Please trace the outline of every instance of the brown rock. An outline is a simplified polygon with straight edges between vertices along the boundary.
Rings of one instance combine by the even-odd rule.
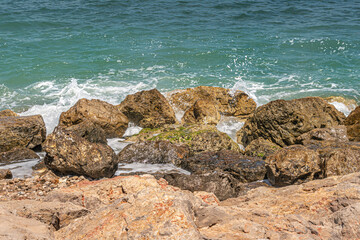
[[[39,114],[34,116],[14,117],[10,117],[0,118],[0,152],[8,151],[15,147],[25,147],[31,149],[38,147],[42,144],[46,137],[46,131],[45,124],[42,117]]]
[[[56,172],[63,174],[84,175],[92,178],[111,177],[113,176],[117,169],[117,158],[113,150],[107,145],[99,143],[92,143],[81,137],[71,131],[57,127],[52,134],[48,136],[44,144],[44,149],[47,154],[46,155],[44,161],[48,168]]]
[[[296,140],[297,143],[307,145],[305,144],[310,144],[315,141],[325,141],[344,142],[348,142],[349,140],[347,136],[346,127],[342,125],[338,126],[337,126],[329,128],[317,128],[310,131],[299,136]]]
[[[146,128],[157,128],[162,126],[166,124],[172,124],[176,123],[175,113],[170,105],[162,94],[156,89],[151,90],[138,92],[134,94],[126,96],[125,100],[118,106],[119,110],[125,114],[129,119],[132,123],[133,122],[141,127]]]
[[[190,153],[189,147],[184,144],[173,144],[168,141],[145,141],[143,142],[137,142],[133,144],[126,146],[118,155],[118,162],[121,163],[125,162],[128,163],[136,162],[157,164],[168,163],[172,163],[178,165],[183,158],[189,157]]]
[[[322,171],[320,158],[315,150],[309,149],[307,147],[300,145],[296,145],[287,147],[276,152],[275,154],[271,155],[266,159],[268,171],[267,172],[267,176],[271,183],[276,186],[280,186],[296,184],[302,183],[308,181],[315,179],[321,178]]]
[[[321,98],[315,97],[308,97],[306,98],[296,99],[288,101],[282,100],[273,101],[265,105],[261,106],[255,111],[254,116],[248,119],[243,127],[238,133],[238,142],[243,144],[245,147],[252,141],[261,137],[277,144],[282,147],[295,144],[297,137],[316,128],[328,128],[342,124],[345,118],[344,114],[335,109],[335,107],[329,104]]]
[[[248,97],[248,95],[241,91],[237,91],[231,92],[231,90],[218,87],[202,86],[197,87],[185,89],[186,90],[178,90],[168,93],[167,97],[169,101],[175,108],[185,111],[193,105],[197,100],[202,99],[206,99],[211,101],[215,103],[218,110],[222,115],[230,116],[234,116],[242,118],[246,118],[254,112],[256,108],[256,104],[254,100]]]
[[[13,161],[15,161],[27,159],[39,159],[40,157],[33,151],[27,148],[23,147],[15,147],[9,151],[0,153],[0,163],[9,163]]]
[[[350,113],[350,114],[346,119],[344,123],[345,124],[347,128],[347,132],[348,136],[351,141],[360,141],[360,106],[358,106],[355,110]]]
[[[360,222],[358,221],[360,214],[360,173],[356,173],[340,177],[332,177],[321,180],[312,181],[301,185],[294,185],[281,188],[264,188],[262,187],[249,191],[247,195],[236,198],[223,201],[218,207],[210,206],[201,207],[195,212],[198,212],[196,222],[203,237],[207,239],[299,239],[358,239],[360,236]],[[209,216],[213,216],[215,220],[211,220]]]
[[[7,109],[5,110],[0,111],[0,118],[5,117],[12,117],[17,116],[19,115],[14,112],[8,109]]]
[[[197,123],[202,124],[210,124],[214,125],[218,124],[221,118],[221,116],[218,110],[217,111],[217,106],[212,101],[201,99],[199,99],[186,111],[182,119],[182,122],[185,123],[193,124]]]
[[[44,224],[39,221],[33,219],[29,219],[22,217],[20,217],[10,213],[7,209],[0,208],[0,233],[1,239],[26,239],[43,240],[47,240],[54,239],[54,236],[50,229],[50,227]]]
[[[106,102],[100,100],[94,99],[90,100],[86,99],[80,99],[77,103],[66,112],[63,112],[60,117],[59,125],[64,127],[68,127],[79,124],[86,121],[89,121],[105,131],[106,137],[110,138],[113,137],[121,137],[125,132],[128,126],[128,120],[126,116],[119,111],[117,107]]]
[[[0,180],[3,179],[12,179],[13,175],[12,177],[12,172],[8,169],[0,169]]]
[[[108,135],[104,130],[97,125],[90,121],[85,121],[78,124],[67,127],[66,126],[66,130],[70,131],[87,140],[90,142],[95,143],[100,143],[107,144],[107,140],[106,136]]]
[[[245,149],[245,155],[256,157],[260,157],[264,159],[268,156],[272,154],[281,149],[278,145],[262,138],[258,138],[251,142]]]

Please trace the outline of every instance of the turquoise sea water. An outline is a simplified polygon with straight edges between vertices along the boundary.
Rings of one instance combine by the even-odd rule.
[[[114,104],[120,103],[127,94],[146,89],[157,88],[163,92],[175,89],[205,85],[226,87],[246,91],[260,104],[279,98],[289,99],[307,96],[342,96],[360,101],[360,1],[297,1],[265,0],[245,1],[223,0],[192,1],[162,0],[145,1],[133,0],[61,0],[57,1],[43,0],[0,0],[0,110],[10,108],[25,115],[42,114],[50,129],[57,124],[59,114],[66,110],[82,97],[102,99]]]

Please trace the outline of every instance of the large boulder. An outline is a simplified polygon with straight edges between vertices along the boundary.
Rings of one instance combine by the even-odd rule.
[[[85,121],[78,124],[69,126],[70,127],[65,127],[66,129],[67,130],[72,132],[79,136],[80,136],[93,143],[100,143],[107,144],[107,138],[105,138],[109,135],[104,131],[104,129],[95,124],[91,121]]]
[[[196,101],[200,99],[205,99],[214,102],[219,112],[223,115],[230,116],[234,116],[242,118],[245,118],[249,116],[254,112],[256,108],[256,104],[254,100],[250,98],[247,94],[242,91],[231,91],[233,90],[218,87],[202,86],[193,88],[189,88],[182,90],[178,90],[171,92],[167,93],[167,97],[172,105],[177,109],[184,111],[193,106]]]
[[[360,214],[360,173],[356,173],[340,177],[332,177],[321,180],[312,181],[301,185],[294,185],[281,188],[265,188],[261,187],[250,191],[247,195],[236,198],[228,199],[220,203],[220,206],[209,206],[201,207],[195,210],[196,217],[196,223],[202,236],[206,239],[311,239],[319,240],[324,239],[358,239],[360,236],[360,222],[358,221]]]
[[[148,140],[152,141],[165,140],[178,144],[184,144],[188,145],[192,154],[198,153],[204,151],[213,151],[228,150],[232,150],[240,152],[241,150],[237,143],[236,143],[225,133],[219,131],[215,126],[209,125],[192,125],[184,127],[182,126],[174,127],[169,127],[158,129],[143,129],[138,135],[133,137],[129,139],[129,141]]]
[[[347,128],[347,132],[348,136],[351,141],[360,141],[360,106],[358,106],[355,110],[350,113],[350,114],[346,119],[344,123],[345,124]]]
[[[238,137],[238,142],[246,146],[256,139],[261,138],[272,141],[282,147],[295,144],[297,137],[316,128],[327,128],[340,125],[342,124],[345,118],[344,114],[335,109],[334,105],[331,105],[321,98],[317,97],[308,97],[306,98],[296,99],[287,101],[283,100],[279,100],[273,101],[265,105],[261,106],[257,109],[252,117],[247,120],[243,128],[237,133]]]
[[[286,147],[280,150],[266,158],[267,166],[267,175],[270,181],[273,185],[280,186],[303,183],[309,181],[337,175],[343,175],[355,172],[360,171],[360,143],[349,143],[328,141],[324,141],[302,146],[304,145],[295,145]]]
[[[17,116],[19,115],[14,112],[8,109],[7,109],[5,110],[0,111],[0,118],[5,117],[12,117]]]
[[[216,105],[211,101],[203,99],[199,99],[187,110],[182,118],[182,123],[194,124],[198,123],[203,124],[211,124],[215,125],[219,123],[221,116],[218,110]]]
[[[271,141],[263,139],[264,138],[258,138],[250,143],[250,144],[246,146],[244,153],[246,155],[256,157],[260,157],[264,159],[268,156],[276,152],[282,148],[277,145],[277,144],[271,142]]]
[[[184,144],[174,144],[168,141],[144,141],[131,144],[125,147],[118,155],[118,159],[119,163],[131,163],[135,162],[157,164],[168,163],[172,163],[178,165],[183,158],[189,157],[190,153],[189,147]]]
[[[128,117],[130,121],[141,127],[146,128],[157,128],[167,124],[172,124],[176,123],[176,120],[174,111],[168,102],[162,94],[156,89],[151,90],[138,92],[134,94],[126,96],[125,100],[118,105],[118,109],[122,112]]]
[[[341,125],[329,128],[317,128],[312,130],[297,137],[296,142],[304,145],[313,143],[319,141],[325,141],[344,142],[348,142],[349,140],[347,136],[346,127],[342,125]]]
[[[189,171],[192,173],[197,173],[199,174],[217,172],[224,172],[228,173],[233,177],[241,182],[251,182],[264,179],[266,172],[265,163],[262,159],[253,157],[246,156],[240,153],[232,151],[226,150],[215,152],[203,152],[196,155],[192,157],[182,160],[180,166],[184,169]]]
[[[15,161],[27,159],[38,159],[40,158],[35,152],[30,149],[23,147],[16,147],[6,152],[1,152],[0,155],[0,163],[9,163],[13,161]]]
[[[33,149],[41,146],[46,137],[46,131],[45,124],[41,115],[35,115],[33,116],[22,116],[24,117],[17,116],[13,116],[0,118],[0,152],[8,151],[15,147],[25,147],[31,149]]]
[[[73,132],[57,126],[52,134],[49,135],[43,145],[46,155],[44,160],[47,167],[55,172],[68,175],[84,175],[93,178],[112,177],[117,169],[117,158],[114,151],[107,145],[99,143],[92,143]]]
[[[90,121],[91,122],[100,128],[104,130],[107,138],[117,137],[121,137],[125,132],[128,126],[128,120],[126,116],[115,106],[106,102],[100,100],[94,99],[90,100],[86,99],[80,99],[76,104],[67,111],[62,113],[59,120],[59,125],[63,127],[68,127],[82,123],[86,121]]]

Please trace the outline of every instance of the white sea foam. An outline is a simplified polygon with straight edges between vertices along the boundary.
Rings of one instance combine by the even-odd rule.
[[[128,145],[132,143],[130,142],[126,142],[125,139],[121,138],[110,138],[112,139],[107,139],[108,144],[115,152],[117,154],[122,150]]]
[[[240,130],[243,126],[244,124],[244,120],[239,119],[235,117],[222,116],[220,121],[217,125],[217,128],[218,130],[227,134],[236,142],[237,142],[236,136],[236,132]]]
[[[135,125],[134,123],[130,122],[129,121],[128,127],[125,132],[123,136],[124,137],[129,137],[137,134],[143,129],[140,127]]]
[[[341,112],[342,112],[346,115],[344,116],[348,116],[356,107],[354,104],[348,105],[343,104],[345,103],[335,102],[331,102],[329,103],[333,105],[334,107],[335,105],[335,108]]]
[[[190,172],[187,171],[177,167],[172,164],[156,164],[136,163],[132,163],[130,164],[119,164],[119,167],[115,174],[116,175],[127,173],[143,172],[150,173],[160,172],[163,173],[179,173],[183,174],[190,175]]]
[[[32,177],[32,171],[33,173],[32,167],[36,165],[39,161],[39,159],[25,159],[27,160],[16,161],[9,164],[2,164],[0,165],[0,169],[10,169],[14,178],[25,178]]]

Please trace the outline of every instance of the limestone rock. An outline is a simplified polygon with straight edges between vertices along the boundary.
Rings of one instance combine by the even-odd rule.
[[[163,95],[156,89],[151,90],[138,92],[134,94],[126,96],[125,100],[118,106],[119,110],[125,114],[129,119],[132,122],[141,127],[146,128],[157,128],[162,126],[166,124],[172,124],[176,123],[175,113],[170,105]]]
[[[273,101],[265,105],[261,106],[257,109],[252,117],[247,120],[243,128],[238,133],[238,142],[243,144],[245,147],[252,141],[260,137],[273,142],[282,147],[295,144],[297,137],[316,128],[327,128],[337,126],[342,124],[345,118],[344,114],[335,109],[335,107],[329,104],[321,98],[317,97],[308,97],[306,98],[296,99],[288,101],[282,100]]]
[[[230,116],[234,116],[242,118],[246,118],[254,112],[256,108],[256,104],[255,101],[242,91],[232,91],[228,89],[218,87],[202,86],[192,88],[188,88],[184,90],[178,90],[168,93],[167,97],[172,105],[176,108],[180,110],[185,111],[193,105],[197,100],[202,99],[206,99],[211,101],[215,103],[218,110],[222,115]]]
[[[31,149],[38,147],[42,144],[46,137],[46,131],[45,124],[41,115],[36,115],[32,116],[16,117],[17,116],[0,118],[0,152],[8,151],[15,147],[25,147]]]
[[[299,185],[294,185],[281,188],[265,188],[261,187],[250,191],[246,195],[236,198],[226,200],[220,203],[220,206],[209,206],[201,207],[195,211],[198,212],[196,222],[203,237],[207,239],[316,239],[358,239],[360,236],[360,224],[358,220],[360,215],[360,173],[356,173],[340,177],[332,177],[321,180],[317,180]],[[212,215],[215,220],[210,220]]]
[[[141,142],[137,142],[133,144],[126,146],[118,155],[118,163],[129,163],[136,162],[157,164],[166,163],[172,163],[178,165],[183,158],[189,157],[190,153],[189,147],[184,144],[174,144],[168,141],[145,141]]]
[[[23,147],[16,147],[6,152],[1,152],[0,155],[0,163],[9,163],[13,161],[15,161],[27,159],[39,159],[40,157],[33,151],[27,148]]]
[[[218,124],[221,118],[221,116],[214,102],[208,100],[200,99],[199,99],[186,111],[182,119],[182,122],[185,123],[193,124],[197,123],[204,124],[210,124],[214,125]]]
[[[113,105],[103,101],[95,99],[90,100],[86,99],[80,99],[76,104],[67,111],[62,113],[59,120],[59,125],[64,127],[68,127],[79,124],[86,121],[90,121],[91,122],[100,128],[104,130],[107,138],[117,137],[121,137],[125,132],[128,126],[128,119],[124,114],[119,111],[117,107]]]
[[[12,177],[12,172],[8,169],[0,169],[0,180],[3,179],[12,179],[13,175]]]
[[[113,176],[117,169],[117,158],[113,150],[107,145],[99,143],[92,143],[71,131],[57,127],[52,134],[48,136],[44,144],[44,149],[46,153],[44,161],[48,168],[56,172],[63,174],[84,175],[92,178],[111,177]]]
[[[33,219],[29,219],[22,217],[20,217],[10,213],[7,209],[0,208],[0,233],[1,239],[10,239],[14,240],[21,239],[47,240],[54,239],[54,236],[50,229],[50,227],[45,224]]]
[[[258,158],[246,156],[237,152],[225,150],[215,152],[206,152],[200,153],[192,157],[182,160],[180,166],[185,169],[193,173],[201,173],[224,172],[229,173],[233,177],[241,182],[251,182],[264,179],[266,173],[265,162]]]
[[[322,171],[321,164],[321,160],[317,152],[304,146],[300,145],[295,145],[284,148],[278,151],[274,154],[269,156],[266,160],[268,169],[267,174],[268,178],[273,185],[280,186],[296,184],[302,183],[306,181],[309,181],[314,179],[321,178]]]
[[[17,116],[19,115],[14,112],[8,109],[7,109],[5,110],[0,111],[0,118],[5,117],[12,117]]]
[[[278,145],[262,138],[258,138],[251,142],[245,149],[245,150],[244,154],[250,156],[256,157],[260,157],[264,159],[268,156],[272,154],[281,149]]]
[[[355,110],[350,113],[350,114],[346,119],[344,123],[345,124],[347,128],[347,132],[348,136],[351,141],[360,141],[360,106],[358,106]]]

